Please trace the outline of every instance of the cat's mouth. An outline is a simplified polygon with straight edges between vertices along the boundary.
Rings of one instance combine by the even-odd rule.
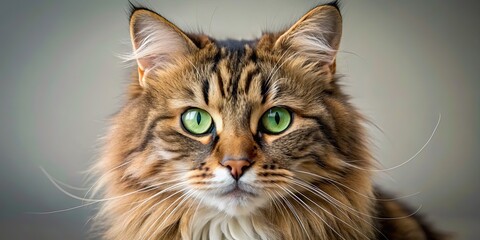
[[[262,189],[254,185],[255,181],[249,181],[249,177],[242,178],[238,180],[235,180],[229,176],[229,171],[224,174],[229,177],[225,179],[217,179],[222,183],[210,188],[205,191],[199,192],[202,193],[195,196],[199,198],[201,203],[213,208],[230,216],[240,216],[249,215],[255,212],[259,208],[265,205],[269,199],[264,196]]]
[[[259,194],[257,194],[253,191],[252,187],[247,184],[241,182],[237,182],[232,184],[219,194],[222,197],[236,198],[243,197],[255,197]]]
[[[265,205],[269,199],[263,194],[264,192],[262,189],[255,185],[255,176],[249,176],[248,173],[239,179],[237,180],[233,179],[228,171],[219,171],[216,176],[217,178],[213,180],[215,185],[201,192],[198,196],[201,202],[206,205],[214,208],[221,212],[225,213],[230,216],[250,215],[257,209]]]
[[[234,186],[229,189],[221,194],[222,197],[244,197],[248,196],[255,197],[257,196],[257,194],[246,189],[240,186],[243,186],[235,182]]]
[[[226,187],[221,191],[216,194],[212,199],[212,201],[207,201],[207,204],[212,204],[218,209],[232,216],[247,215],[252,213],[256,209],[264,204],[265,199],[261,197],[260,193],[251,186],[245,183],[240,182],[236,182]]]

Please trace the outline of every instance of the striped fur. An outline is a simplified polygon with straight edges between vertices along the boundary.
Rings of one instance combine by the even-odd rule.
[[[106,199],[96,220],[105,239],[384,239],[440,239],[405,208],[394,201],[380,201],[381,193],[372,186],[371,176],[372,162],[366,143],[362,117],[348,101],[348,96],[342,93],[335,74],[335,54],[340,44],[341,20],[337,5],[333,4],[315,7],[289,29],[281,33],[266,33],[254,41],[219,41],[204,35],[186,34],[162,17],[146,9],[134,9],[131,20],[132,41],[134,48],[133,58],[138,62],[138,72],[129,89],[129,100],[114,118],[103,156],[94,169],[100,174],[98,188]],[[211,133],[199,136],[191,135],[181,127],[180,118],[183,112],[192,107],[205,109],[212,117],[216,127]],[[274,106],[286,106],[293,114],[293,122],[285,132],[275,135],[265,133],[259,126],[259,120],[263,113]],[[243,157],[252,160],[252,164],[237,182],[220,162],[227,156]],[[233,186],[242,190],[228,195]]]

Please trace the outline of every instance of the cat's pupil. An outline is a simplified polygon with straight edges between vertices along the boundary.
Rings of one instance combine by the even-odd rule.
[[[201,119],[201,115],[198,111],[196,114],[196,120],[198,125],[200,125]]]
[[[275,112],[275,121],[277,125],[280,123],[280,117],[278,112]]]

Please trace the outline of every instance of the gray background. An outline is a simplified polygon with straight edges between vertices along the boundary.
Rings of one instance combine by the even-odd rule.
[[[427,141],[441,113],[441,123],[433,138],[423,151],[411,161],[397,168],[377,174],[378,183],[402,196],[421,192],[405,199],[415,207],[422,206],[421,211],[440,228],[458,232],[458,239],[472,239],[480,233],[479,180],[480,100],[478,75],[480,32],[479,4],[474,1],[382,1],[378,0],[360,1],[343,1],[344,35],[338,62],[346,89],[352,96],[352,100],[381,130],[369,126],[375,155],[386,169],[403,163],[416,153]],[[105,133],[108,119],[121,105],[129,71],[117,56],[129,51],[127,1],[2,1],[0,9],[0,239],[86,239],[88,227],[87,222],[94,208],[87,207],[56,214],[37,215],[29,213],[59,210],[79,205],[83,202],[68,197],[53,186],[38,167],[43,166],[52,176],[72,185],[87,187],[83,184],[84,172],[97,157],[100,137]],[[228,1],[150,1],[142,3],[156,10],[186,30],[202,30],[217,37],[252,38],[265,29],[282,29],[319,2],[311,1]],[[71,189],[73,193],[80,195],[84,192]]]

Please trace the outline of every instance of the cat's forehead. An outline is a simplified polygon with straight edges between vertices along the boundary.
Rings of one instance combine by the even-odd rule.
[[[228,115],[233,116],[240,121],[239,116],[248,116],[255,106],[266,102],[268,87],[265,83],[267,75],[267,69],[261,67],[261,60],[258,59],[255,47],[257,42],[253,40],[239,40],[227,39],[229,40],[215,41],[216,51],[215,55],[208,66],[208,75],[206,81],[201,81],[203,92],[203,99],[209,106],[217,108],[223,113],[224,117]],[[262,91],[262,84],[264,89]]]
[[[245,40],[228,39],[224,40],[212,40],[212,45],[215,46],[207,51],[213,52],[213,59],[211,54],[207,61],[213,62],[214,66],[212,70],[216,70],[215,67],[220,61],[224,61],[227,67],[229,67],[231,71],[242,70],[238,67],[243,67],[247,65],[251,62],[257,64],[259,60],[257,57],[257,40]],[[260,63],[262,60],[260,59]]]
[[[154,92],[161,91],[161,95],[155,95],[159,100],[166,101],[166,105],[160,104],[174,110],[178,109],[201,108],[226,121],[246,126],[257,124],[250,122],[252,118],[258,117],[271,107],[282,106],[292,109],[311,109],[310,105],[314,102],[322,88],[317,78],[313,79],[309,73],[292,63],[292,58],[284,58],[273,51],[269,46],[271,41],[265,41],[265,35],[257,40],[224,40],[204,39],[204,44],[199,44],[200,49],[188,57],[175,67],[165,71],[159,71],[157,76],[153,76],[152,85]]]
[[[247,40],[241,39],[243,40],[231,39],[226,39],[224,40],[215,40],[216,45],[220,48],[223,48],[229,51],[240,51],[245,50],[246,45],[247,46],[251,48],[252,48],[256,45],[257,41],[255,40]]]

